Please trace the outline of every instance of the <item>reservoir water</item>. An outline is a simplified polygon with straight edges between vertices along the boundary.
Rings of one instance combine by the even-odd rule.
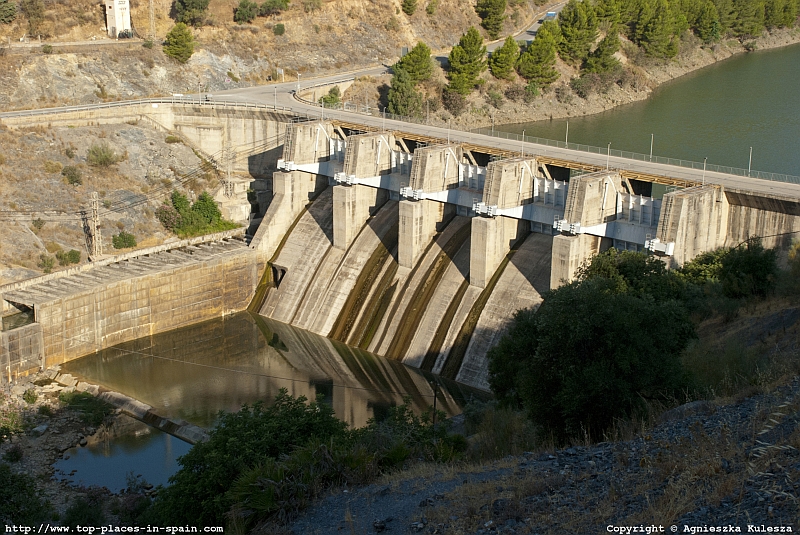
[[[654,155],[702,162],[707,157],[709,164],[747,169],[752,146],[752,170],[800,176],[800,43],[783,48],[738,55],[659,86],[648,99],[589,116],[498,126],[496,130],[549,139],[564,141],[569,121],[569,142],[585,144],[605,149],[610,141],[612,149],[649,154],[652,134]]]

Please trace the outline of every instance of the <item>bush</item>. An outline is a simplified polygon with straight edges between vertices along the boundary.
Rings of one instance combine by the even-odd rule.
[[[487,93],[486,98],[487,102],[495,108],[498,109],[502,107],[504,99],[502,94],[496,91],[490,90]]]
[[[46,222],[40,218],[37,218],[32,221],[32,225],[36,231],[39,231],[45,226]]]
[[[190,24],[196,27],[203,25],[205,14],[209,4],[209,0],[175,0],[174,7],[176,14],[176,20],[180,23]]]
[[[417,0],[402,0],[401,5],[402,10],[405,14],[409,16],[413,15],[416,10],[417,4]]]
[[[75,186],[82,185],[82,175],[81,171],[78,167],[69,165],[64,167],[61,171],[61,173],[65,178],[68,184]]]
[[[49,417],[53,417],[54,413],[52,409],[49,405],[41,405],[38,409],[38,413],[43,416]]]
[[[183,141],[180,137],[172,135],[167,135],[164,142],[168,144],[183,143]]]
[[[44,165],[45,172],[50,173],[57,173],[62,171],[62,165],[58,162],[47,160]]]
[[[73,249],[67,252],[63,251],[56,252],[56,257],[58,261],[61,266],[67,266],[71,264],[76,264],[80,263],[81,259],[81,255],[80,251]]]
[[[274,15],[279,13],[287,9],[289,4],[289,0],[267,0],[260,6],[259,13],[260,16],[265,16]]]
[[[437,9],[439,0],[429,0],[425,10],[427,15],[431,16],[435,14],[436,10]]]
[[[76,155],[75,149],[72,147],[68,147],[64,150],[65,154],[68,158],[73,159]]]
[[[12,463],[22,460],[23,456],[23,450],[19,444],[15,444],[4,453],[3,458],[6,461]]]
[[[148,39],[144,41],[143,42],[142,46],[147,49],[152,49],[154,45],[154,44],[153,40]]]
[[[120,159],[112,148],[105,142],[101,142],[91,146],[87,154],[87,161],[90,165],[100,167],[108,167],[115,164],[120,161]]]
[[[174,232],[182,237],[194,236],[237,228],[234,223],[224,220],[216,203],[206,191],[201,194],[192,206],[186,196],[177,191],[173,191],[170,203],[166,203],[157,209],[155,215],[166,229]]]
[[[322,0],[301,0],[301,4],[305,12],[308,13],[315,11],[321,8],[322,4]]]
[[[155,210],[155,216],[167,230],[174,231],[178,228],[180,228],[182,223],[181,217],[177,210],[171,205],[167,204],[163,204]]]
[[[50,273],[55,265],[55,259],[52,257],[44,253],[40,254],[40,259],[37,265],[45,274]]]
[[[338,86],[333,86],[327,94],[320,97],[319,102],[325,106],[330,107],[334,107],[338,105],[341,101],[341,92]]]
[[[98,526],[103,524],[106,519],[103,506],[104,499],[102,490],[98,488],[91,488],[86,496],[79,496],[75,498],[67,509],[61,520],[61,525],[71,527],[74,532],[78,526]]]
[[[31,388],[30,388],[23,393],[23,399],[26,403],[31,404],[35,403],[37,401],[38,397],[37,393],[36,393],[35,389]]]
[[[42,46],[42,52],[45,54],[52,54],[53,52],[53,46],[48,44],[46,44]]]
[[[249,0],[240,0],[238,7],[234,11],[234,21],[238,23],[250,23],[255,19],[259,12],[259,8],[258,4]]]
[[[49,503],[39,497],[33,478],[25,474],[14,474],[7,464],[0,463],[0,521],[7,526],[39,523],[47,519],[50,513],[51,507]]]
[[[137,243],[134,235],[124,231],[120,231],[119,234],[112,236],[112,242],[114,249],[123,249],[135,247]]]
[[[190,29],[183,23],[179,21],[169,32],[166,36],[163,48],[165,54],[181,63],[186,63],[192,55],[194,51],[194,40]]]
[[[0,24],[9,24],[16,19],[17,11],[17,7],[15,2],[11,0],[0,0]]]
[[[273,31],[274,35],[279,36],[280,36],[284,35],[285,31],[285,25],[282,23],[278,23],[273,27]]]
[[[465,97],[458,92],[445,89],[442,95],[442,101],[444,108],[456,117],[465,111],[467,103]]]

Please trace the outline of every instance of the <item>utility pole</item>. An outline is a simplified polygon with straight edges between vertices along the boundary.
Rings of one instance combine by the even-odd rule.
[[[90,226],[91,242],[90,253],[93,261],[98,259],[103,255],[102,244],[102,240],[99,225],[99,198],[97,192],[92,192],[90,208]]]
[[[155,41],[156,37],[155,21],[155,17],[154,0],[149,0],[149,31],[150,35],[149,36],[150,40]]]

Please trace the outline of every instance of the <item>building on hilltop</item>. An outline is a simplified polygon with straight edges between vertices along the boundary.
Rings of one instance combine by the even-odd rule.
[[[115,39],[122,31],[131,31],[130,10],[130,4],[129,0],[104,0],[108,35]]]

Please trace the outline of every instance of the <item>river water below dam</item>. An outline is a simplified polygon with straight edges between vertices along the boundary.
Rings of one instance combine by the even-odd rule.
[[[706,157],[709,164],[748,169],[752,146],[752,170],[800,176],[800,45],[796,44],[787,47],[738,55],[659,86],[648,99],[589,116],[496,126],[496,130],[555,140],[565,141],[569,124],[568,142],[605,148],[611,142],[611,149],[629,151],[649,155],[652,135],[653,155],[702,162]]]

